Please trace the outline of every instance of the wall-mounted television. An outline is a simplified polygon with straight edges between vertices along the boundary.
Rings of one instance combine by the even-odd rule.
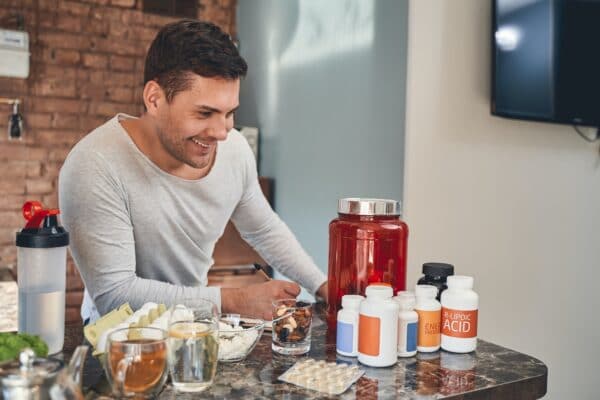
[[[600,127],[600,0],[492,0],[492,97],[491,108],[492,114],[509,118],[526,119],[578,125]]]

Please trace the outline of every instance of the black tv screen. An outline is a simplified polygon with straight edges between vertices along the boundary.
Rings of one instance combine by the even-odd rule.
[[[493,0],[492,59],[492,114],[511,118],[536,120],[588,126],[600,126],[600,0]]]

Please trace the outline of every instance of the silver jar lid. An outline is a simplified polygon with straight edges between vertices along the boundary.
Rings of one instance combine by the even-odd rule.
[[[64,365],[62,361],[54,359],[37,358],[33,350],[26,348],[20,352],[18,361],[13,361],[0,364],[0,386],[7,388],[12,388],[16,387],[25,388],[42,385],[46,380],[55,378],[56,374]]]
[[[397,216],[401,215],[401,203],[395,200],[383,199],[359,198],[343,198],[338,201],[338,213],[355,215],[378,216]]]

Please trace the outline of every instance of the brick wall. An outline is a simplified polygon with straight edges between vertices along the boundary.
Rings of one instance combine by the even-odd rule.
[[[88,132],[119,112],[139,115],[143,108],[141,98],[144,57],[147,48],[159,28],[165,24],[178,19],[141,12],[141,0],[91,0],[77,1],[55,0],[1,0],[0,5],[0,21],[17,12],[25,16],[25,28],[29,32],[31,57],[29,79],[0,78],[0,97],[16,97],[25,101],[20,109],[25,121],[24,140],[16,142],[7,140],[7,122],[11,107],[0,104],[0,163],[2,170],[0,177],[0,267],[16,268],[15,231],[25,224],[19,209],[26,199],[40,200],[48,207],[57,207],[57,179],[60,168],[71,147]],[[235,12],[236,0],[199,0],[199,15],[191,17],[213,22],[232,34],[235,34]],[[68,269],[67,320],[78,320],[82,283],[70,259]],[[4,23],[1,28],[14,29],[9,23]]]

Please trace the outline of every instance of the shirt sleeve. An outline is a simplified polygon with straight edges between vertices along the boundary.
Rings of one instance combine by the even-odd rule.
[[[149,301],[170,305],[182,302],[187,299],[202,298],[212,301],[220,308],[221,303],[220,288],[214,287],[186,287],[136,276],[135,240],[125,188],[121,184],[116,173],[102,155],[92,151],[86,152],[79,151],[70,154],[61,170],[59,178],[59,199],[62,223],[70,234],[70,251],[81,275],[87,290],[101,315],[127,302],[136,310]]]
[[[248,147],[243,156],[246,161],[246,180],[243,195],[232,216],[232,221],[242,237],[246,241],[253,247],[268,264],[289,278],[297,282],[311,293],[315,293],[326,280],[326,276],[317,266],[300,244],[288,227],[271,208],[262,191],[259,184],[255,160],[252,152]]]

